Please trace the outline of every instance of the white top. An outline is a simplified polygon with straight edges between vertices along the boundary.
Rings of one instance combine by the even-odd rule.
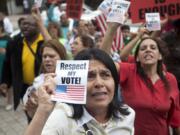
[[[89,128],[93,133],[93,135],[116,135],[120,134],[125,135],[134,135],[134,126],[135,112],[131,108],[127,106],[128,110],[130,113],[129,115],[125,116],[124,116],[120,114],[119,113],[120,119],[115,118],[113,117],[109,123],[106,128],[102,128],[94,118],[87,112],[85,108],[84,109],[84,113],[82,117],[78,120],[73,119],[71,118],[73,114],[73,110],[71,106],[64,103],[57,103],[53,111],[49,117],[45,125],[43,130],[42,135],[85,135],[85,131],[82,125],[86,123]]]
[[[44,82],[44,74],[43,73],[41,74],[34,79],[33,84],[29,87],[27,88],[26,92],[23,97],[23,103],[25,106],[27,102],[30,94],[32,93],[30,92],[37,90]]]
[[[10,18],[5,17],[3,21],[4,23],[4,28],[6,33],[11,34],[13,31],[13,26],[9,19]]]

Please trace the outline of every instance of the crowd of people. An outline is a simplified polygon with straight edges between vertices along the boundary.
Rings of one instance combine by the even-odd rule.
[[[72,135],[107,135],[115,135],[119,134],[128,135],[170,135],[170,128],[173,135],[180,135],[180,74],[179,70],[180,66],[180,18],[176,20],[170,20],[167,15],[161,22],[162,31],[148,31],[144,25],[140,26],[137,33],[131,33],[129,25],[115,22],[109,22],[104,37],[101,33],[95,20],[74,20],[67,18],[64,7],[64,3],[59,3],[53,2],[50,6],[47,12],[47,19],[44,20],[39,10],[35,5],[32,9],[32,14],[19,18],[18,23],[20,33],[10,38],[11,31],[7,31],[5,26],[7,18],[0,13],[0,93],[7,98],[7,110],[11,109],[13,103],[15,110],[22,101],[24,106],[24,111],[27,117],[28,125],[24,135]],[[56,64],[57,60],[89,60],[89,65],[87,83],[87,100],[85,105],[54,102],[50,100],[52,94],[54,94],[56,88],[55,73]],[[112,46],[114,37],[119,26],[121,29],[124,47],[115,52],[119,59],[118,61],[113,58]],[[53,12],[58,6],[59,14],[58,18]],[[24,100],[24,96],[28,94],[27,102]],[[11,100],[13,95],[13,102]]]

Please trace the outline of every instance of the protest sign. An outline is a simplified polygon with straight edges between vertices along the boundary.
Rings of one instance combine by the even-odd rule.
[[[26,92],[23,97],[23,101],[22,99],[24,105],[26,105],[26,103],[27,103],[30,96],[33,91],[37,91],[36,90],[34,86],[32,86],[28,87],[28,89],[26,91]]]
[[[129,1],[121,0],[113,0],[110,13],[108,14],[107,18],[107,22],[115,22],[123,24],[125,20],[125,13],[127,12],[130,5],[130,2]]]
[[[146,13],[145,17],[146,19],[146,28],[150,31],[157,31],[161,29],[160,18],[160,17],[159,13]]]
[[[55,94],[52,96],[52,100],[54,101],[58,101],[67,103],[80,104],[85,104],[86,102],[86,97],[87,89],[86,91],[87,81],[87,77],[89,65],[89,61],[83,60],[76,61],[70,60],[61,60],[57,62],[56,70],[57,78],[57,85]]]
[[[33,84],[29,87],[28,88],[26,91],[26,92],[23,97],[23,103],[25,106],[27,102],[29,97],[31,96],[31,93],[37,90],[38,90],[39,87],[43,85],[44,81],[44,74],[40,74],[39,76],[34,79]]]
[[[130,9],[131,17],[133,23],[144,22],[145,20],[145,13],[159,12],[161,17],[163,18],[166,15],[164,14],[168,14],[171,19],[176,19],[180,18],[180,1],[178,0],[131,0],[131,5]]]
[[[35,5],[39,8],[42,6],[42,1],[44,0],[34,0]]]
[[[81,16],[82,12],[82,10],[83,0],[66,0],[67,4],[66,12],[67,16],[67,17],[75,19],[78,19],[79,20]]]
[[[109,15],[108,14],[111,9],[112,0],[105,0],[99,5],[98,9],[104,13],[105,15]]]

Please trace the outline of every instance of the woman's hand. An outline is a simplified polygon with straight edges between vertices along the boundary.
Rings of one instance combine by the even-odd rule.
[[[43,128],[49,116],[54,108],[55,104],[55,102],[52,102],[51,99],[51,95],[55,93],[54,92],[56,87],[55,78],[54,80],[55,74],[53,73],[49,73],[51,74],[46,74],[45,77],[43,85],[37,90],[37,95],[38,107],[36,112],[33,118],[33,119],[28,127],[25,132],[24,135],[41,135]]]
[[[108,22],[107,25],[107,30],[103,39],[102,46],[101,44],[100,49],[104,50],[106,53],[111,54],[111,49],[114,36],[116,34],[117,28],[122,24],[120,24],[116,22]]]
[[[32,15],[38,24],[43,24],[43,23],[40,12],[39,8],[35,5],[34,5],[31,10]]]
[[[55,91],[56,86],[55,79],[54,80],[55,74],[53,73],[49,73],[51,74],[46,74],[45,77],[44,84],[39,88],[37,92],[38,98],[38,109],[42,110],[48,113],[51,113],[55,105],[55,102],[51,101],[51,95],[53,95]]]
[[[32,10],[32,15],[36,21],[42,35],[45,41],[51,40],[52,38],[48,32],[46,28],[43,23],[43,21],[41,17],[41,15],[39,9],[35,4],[34,7],[33,5],[31,12]]]
[[[6,49],[4,48],[0,48],[0,54],[5,54],[6,53]]]
[[[168,14],[165,14],[165,18],[164,19],[160,21],[161,27],[164,27],[167,23],[171,21]]]
[[[6,96],[8,89],[8,88],[7,84],[3,83],[1,84],[0,85],[0,94],[3,94],[1,95]]]
[[[148,29],[144,27],[140,27],[138,30],[138,34],[137,34],[140,38],[144,35],[143,34],[147,33],[147,34],[151,33],[147,30]]]
[[[27,102],[25,106],[24,105],[24,110],[26,110],[28,114],[32,119],[37,109],[38,105],[38,98],[37,91],[32,91],[34,92],[30,92],[32,93],[30,94]]]
[[[108,29],[109,29],[114,32],[113,30],[117,30],[118,27],[122,25],[121,24],[116,22],[107,22],[108,27],[107,25]]]

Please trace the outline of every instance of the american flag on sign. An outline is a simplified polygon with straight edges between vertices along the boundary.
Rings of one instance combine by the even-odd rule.
[[[115,52],[113,51],[117,52],[117,51],[122,49],[124,46],[123,39],[120,27],[119,27],[115,36],[114,39],[111,50],[111,52]],[[102,36],[104,36],[107,28],[106,15],[102,13],[101,14],[95,17],[95,19],[97,23],[97,24],[100,29]]]
[[[85,94],[86,90],[86,87],[83,85],[66,85],[62,84],[64,85],[57,85],[56,92],[54,96],[53,94],[53,98],[57,98],[61,100],[60,101],[64,102],[73,103],[79,103],[77,102],[81,103],[85,101],[86,99],[86,92]]]

